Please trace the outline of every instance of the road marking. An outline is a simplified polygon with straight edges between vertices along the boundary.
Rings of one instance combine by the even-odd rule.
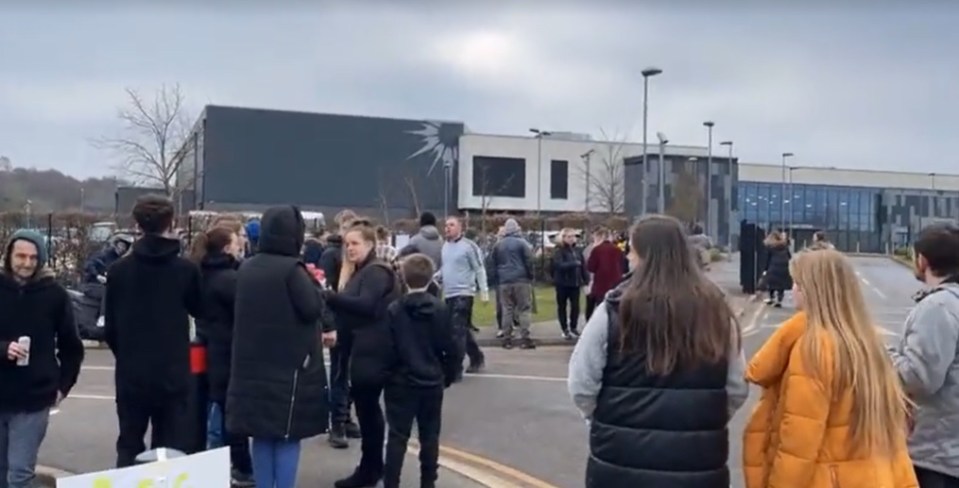
[[[566,382],[568,378],[564,377],[543,376],[533,375],[513,375],[505,374],[483,373],[479,373],[475,374],[467,374],[463,376],[474,378],[502,379],[509,380],[541,381],[546,382]]]
[[[115,367],[111,366],[107,366],[87,365],[82,365],[80,370],[101,371],[113,371]]]
[[[102,395],[80,394],[70,394],[66,399],[96,400],[101,401],[114,401],[116,397],[109,395]]]
[[[768,317],[770,309],[761,305],[753,315],[753,319],[749,323],[743,330],[742,335],[744,337],[755,335],[763,328],[762,324]]]

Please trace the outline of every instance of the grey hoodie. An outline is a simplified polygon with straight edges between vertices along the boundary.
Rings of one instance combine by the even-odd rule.
[[[915,466],[959,478],[959,353],[959,284],[947,283],[935,288],[917,303],[906,320],[903,334],[898,345],[891,349],[890,353],[895,366],[908,394],[916,402],[915,427],[909,439],[909,451]]]
[[[442,250],[444,242],[437,228],[431,225],[427,225],[420,228],[419,232],[411,238],[409,242],[399,253],[399,257],[401,257],[416,253],[422,253],[429,257],[433,260],[436,269],[440,269],[442,265]]]

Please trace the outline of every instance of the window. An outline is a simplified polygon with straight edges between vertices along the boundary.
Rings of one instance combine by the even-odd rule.
[[[568,181],[569,163],[565,160],[551,160],[550,169],[550,199],[563,200],[568,199]]]
[[[521,198],[525,197],[526,160],[522,158],[513,158],[482,156],[474,156],[472,173],[473,179],[473,196],[486,197],[510,197]]]

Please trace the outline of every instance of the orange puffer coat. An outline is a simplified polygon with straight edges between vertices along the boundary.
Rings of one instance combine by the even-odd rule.
[[[763,388],[762,396],[745,429],[743,449],[744,473],[747,488],[919,488],[906,447],[904,434],[901,445],[893,459],[858,455],[850,447],[850,428],[853,414],[851,393],[830,391],[831,378],[814,379],[804,364],[798,344],[806,329],[806,317],[800,312],[784,323],[755,355],[747,367],[746,380]],[[833,364],[830,339],[824,335],[822,339],[825,365]]]

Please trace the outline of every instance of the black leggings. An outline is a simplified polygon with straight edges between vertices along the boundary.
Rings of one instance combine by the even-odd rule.
[[[959,488],[959,478],[952,477],[936,472],[916,467],[915,470],[920,488]]]
[[[353,385],[351,391],[361,435],[361,458],[358,470],[377,478],[382,475],[384,466],[383,449],[385,438],[385,423],[384,414],[380,404],[380,398],[383,391],[383,385]]]
[[[780,303],[784,300],[784,295],[785,291],[783,290],[769,290],[769,298],[770,300],[774,300]]]

